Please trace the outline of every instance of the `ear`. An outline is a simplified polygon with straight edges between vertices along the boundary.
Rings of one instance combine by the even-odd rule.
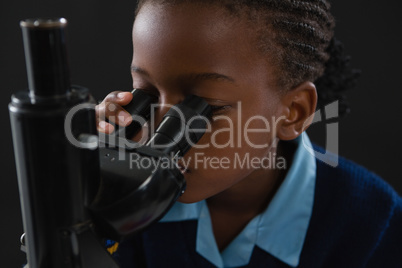
[[[312,82],[303,82],[303,83],[288,91],[281,99],[282,108],[281,115],[283,119],[278,123],[277,130],[277,137],[281,140],[292,140],[296,138],[305,131],[312,122],[317,103],[317,92],[315,86]]]

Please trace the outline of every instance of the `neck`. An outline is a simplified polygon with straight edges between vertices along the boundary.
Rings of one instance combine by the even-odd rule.
[[[225,214],[248,215],[257,215],[263,211],[267,206],[281,183],[283,178],[283,172],[276,170],[264,171],[266,170],[256,170],[241,182],[222,192],[208,199],[207,200],[208,206],[210,210],[214,210]]]
[[[276,168],[272,169],[265,169],[261,168],[253,171],[248,177],[224,191],[206,200],[210,210],[217,210],[221,212],[239,214],[253,214],[254,216],[262,212],[266,208],[282,182],[286,174],[286,169],[280,169]],[[284,145],[283,143],[279,143],[276,153],[277,153],[277,157],[283,157],[287,160],[290,159],[289,155],[292,156],[292,148],[288,145]],[[286,166],[290,166],[288,160]]]
[[[286,169],[256,169],[249,176],[230,188],[208,199],[207,202],[211,218],[214,234],[218,247],[221,251],[238,235],[253,218],[265,210],[282,182],[286,174]],[[292,155],[291,150],[280,144],[277,151],[278,156]],[[290,166],[289,162],[286,166]],[[284,159],[291,159],[290,157]]]

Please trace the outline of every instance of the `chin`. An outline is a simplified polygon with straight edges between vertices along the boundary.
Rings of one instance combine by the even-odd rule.
[[[204,200],[205,198],[197,196],[193,192],[189,191],[185,191],[184,194],[179,197],[177,201],[181,203],[189,204],[198,202]]]
[[[185,193],[176,200],[181,203],[188,204],[195,203],[200,201],[202,200],[199,200],[189,197],[186,196],[186,193]]]

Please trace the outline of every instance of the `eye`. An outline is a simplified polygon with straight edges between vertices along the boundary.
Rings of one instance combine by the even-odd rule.
[[[211,109],[212,107],[212,112],[213,114],[217,114],[222,113],[227,110],[230,109],[230,105],[226,105],[220,106],[210,105]]]
[[[140,90],[148,94],[153,95],[159,98],[159,93],[156,89],[142,88],[137,87],[133,89],[135,89]]]

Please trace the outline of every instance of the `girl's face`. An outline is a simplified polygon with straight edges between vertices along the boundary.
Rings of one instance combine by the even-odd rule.
[[[133,41],[134,49],[132,67],[133,87],[159,94],[159,105],[173,105],[182,101],[187,94],[194,94],[206,99],[210,105],[222,107],[215,110],[210,129],[197,144],[208,148],[192,148],[183,159],[182,164],[188,168],[185,174],[187,189],[179,201],[187,203],[200,201],[226,190],[237,189],[250,178],[266,180],[270,170],[263,168],[259,168],[257,160],[271,155],[276,150],[268,147],[275,139],[275,120],[279,120],[281,100],[280,95],[274,85],[274,69],[253,45],[255,41],[255,34],[246,21],[230,17],[224,10],[212,6],[202,7],[195,4],[182,4],[175,6],[152,4],[145,4],[141,9],[135,21],[133,31]],[[169,107],[156,110],[155,124],[159,123]]]

